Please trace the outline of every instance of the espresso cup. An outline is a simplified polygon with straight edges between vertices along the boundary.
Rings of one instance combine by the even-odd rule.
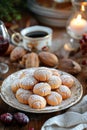
[[[32,26],[30,27],[25,28],[19,33],[14,33],[11,38],[13,44],[20,46],[22,46],[26,49],[29,50],[30,47],[38,50],[42,50],[44,47],[48,47],[50,48],[52,44],[52,32],[53,32],[51,28],[44,26]],[[19,36],[20,41],[19,39],[19,42],[15,40],[17,36],[18,38]]]

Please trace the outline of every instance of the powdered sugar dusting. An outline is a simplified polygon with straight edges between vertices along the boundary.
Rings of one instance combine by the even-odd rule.
[[[37,84],[34,86],[34,89],[39,89],[37,90],[41,89],[45,89],[44,88],[51,90],[51,88],[49,84],[47,83],[42,82]]]
[[[31,105],[36,102],[38,102],[36,103],[40,102],[45,106],[46,105],[46,101],[45,98],[35,94],[33,96],[32,94],[29,98],[29,102]]]
[[[36,94],[43,96],[45,96],[51,93],[51,86],[47,83],[39,83],[35,85],[33,89],[33,92]]]
[[[42,100],[44,100],[44,98],[38,95],[34,94],[30,96],[32,103],[34,99],[35,100],[37,101],[41,99]]]
[[[35,78],[41,81],[42,80],[43,81],[47,81],[52,75],[52,73],[49,69],[45,68],[39,68],[41,69],[37,69],[34,73]]]
[[[73,82],[74,81],[72,77],[69,75],[62,75],[61,78],[63,81],[68,82]]]
[[[62,98],[61,95],[56,92],[51,92],[51,94],[47,97],[51,100],[54,100],[54,98],[59,97],[57,98]]]
[[[60,77],[58,76],[53,75],[48,81],[48,82],[51,86],[52,90],[53,89],[60,87],[60,86],[62,83],[62,81]]]
[[[26,86],[34,86],[38,81],[32,76],[25,76],[27,77],[23,77],[20,81],[20,84]]]
[[[62,82],[62,84],[68,86],[68,87],[72,87],[74,83],[74,80],[72,76],[65,74],[61,76]]]
[[[61,85],[59,88],[60,91],[63,92],[67,93],[71,93],[70,89],[66,86],[65,85]]]
[[[19,89],[18,89],[16,93],[16,97],[19,96],[20,96],[20,98],[24,99],[28,99],[31,94],[32,96],[32,92],[27,90],[25,90],[21,88]]]
[[[53,75],[60,76],[60,72],[59,74],[58,70],[53,69],[51,70]]]
[[[54,105],[56,105],[60,104],[62,101],[62,96],[56,92],[54,92],[52,91],[50,95],[47,96],[47,100],[48,104],[56,106]]]
[[[15,79],[12,84],[11,86],[19,86],[20,82],[20,80],[19,79]]]

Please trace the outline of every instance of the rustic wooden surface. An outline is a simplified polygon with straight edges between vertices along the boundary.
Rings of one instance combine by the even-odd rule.
[[[16,123],[12,123],[11,126],[6,126],[0,122],[0,130],[40,130],[41,128],[41,127],[45,121],[51,117],[55,116],[62,113],[66,111],[66,110],[63,111],[51,113],[42,114],[28,113],[23,112],[28,115],[30,120],[29,124],[23,127],[18,126]],[[5,62],[9,65],[9,69],[8,73],[1,75],[3,78],[3,80],[0,80],[0,85],[1,85],[3,81],[6,77],[14,72],[18,71],[20,68],[17,63],[11,63],[7,62],[9,61],[9,58],[7,57],[3,57],[5,58],[0,58],[0,62],[1,60]],[[86,78],[87,76],[85,76],[86,70],[87,69],[86,66],[82,66],[82,71],[78,74],[74,76],[78,78],[77,79],[81,82],[82,86],[83,84],[84,96],[87,92],[87,82]],[[0,114],[7,112],[15,113],[16,112],[20,110],[18,110],[13,108],[8,105],[2,101],[1,97],[0,100]],[[58,28],[54,28],[53,31],[53,38],[55,41],[55,43],[57,39],[63,39],[63,34],[65,31],[65,29]],[[53,45],[54,47],[57,45]],[[84,70],[85,68],[85,72]],[[56,50],[57,52],[57,49]]]

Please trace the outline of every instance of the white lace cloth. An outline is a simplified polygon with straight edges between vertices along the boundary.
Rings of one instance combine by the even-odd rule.
[[[53,117],[47,120],[43,125],[41,129],[42,130],[85,130],[83,129],[87,128],[87,95],[85,96],[84,96],[80,102],[69,109],[68,110],[68,111],[63,114]]]

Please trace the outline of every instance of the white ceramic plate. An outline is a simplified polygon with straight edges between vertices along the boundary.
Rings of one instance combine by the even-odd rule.
[[[82,86],[78,80],[74,77],[73,77],[75,82],[74,85],[71,90],[72,94],[71,97],[64,101],[62,101],[62,103],[60,105],[56,106],[48,106],[43,109],[33,109],[28,106],[29,105],[24,105],[18,102],[13,93],[11,89],[11,85],[14,79],[19,78],[20,74],[25,71],[29,71],[27,72],[30,73],[30,74],[34,72],[37,68],[33,68],[28,69],[25,69],[14,73],[7,77],[3,82],[1,89],[1,97],[5,103],[6,103],[11,106],[15,108],[26,112],[39,113],[47,113],[59,111],[63,110],[70,107],[71,106],[77,103],[81,98],[83,93],[83,89]],[[59,73],[62,74],[60,75],[65,74],[65,72],[59,71]]]

